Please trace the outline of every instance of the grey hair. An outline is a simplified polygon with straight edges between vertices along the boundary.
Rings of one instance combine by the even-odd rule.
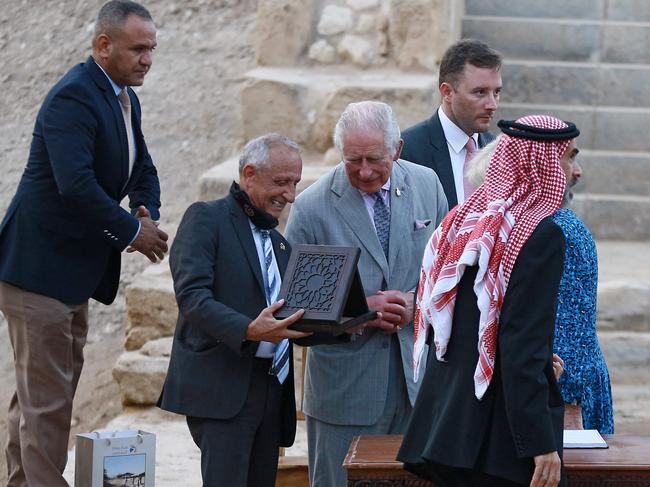
[[[342,113],[335,127],[334,134],[334,145],[342,155],[343,149],[343,140],[348,130],[359,129],[370,129],[381,130],[384,135],[385,148],[392,152],[398,149],[401,135],[399,126],[396,120],[393,110],[388,104],[377,101],[361,101],[363,102],[350,103]]]
[[[470,165],[467,171],[467,178],[472,185],[476,187],[480,186],[484,181],[486,172],[490,161],[498,143],[503,136],[503,134],[499,134],[496,139],[495,139],[488,144],[481,148],[471,160]]]
[[[154,22],[150,13],[144,6],[129,0],[111,0],[102,6],[98,14],[95,24],[93,46],[97,36],[103,33],[109,33],[123,27],[129,15],[135,15],[144,20]]]
[[[278,133],[270,133],[258,137],[249,141],[244,148],[239,160],[239,173],[241,174],[245,166],[249,164],[257,168],[268,166],[270,150],[274,145],[283,145],[299,154],[301,151],[300,147],[297,143],[285,136]]]

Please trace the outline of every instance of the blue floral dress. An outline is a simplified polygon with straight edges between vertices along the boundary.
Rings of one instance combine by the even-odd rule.
[[[595,429],[604,434],[610,434],[614,431],[612,398],[609,374],[599,343],[596,331],[596,304],[598,269],[598,263],[595,243],[591,234],[585,225],[571,209],[562,208],[553,215],[553,220],[561,227],[566,239],[566,250],[563,275],[561,281],[558,297],[554,348],[556,353],[564,360],[565,370],[559,384],[563,398],[566,403],[578,403],[582,409],[583,423],[584,429]]]

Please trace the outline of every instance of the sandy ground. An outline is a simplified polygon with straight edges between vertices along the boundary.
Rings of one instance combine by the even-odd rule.
[[[143,131],[160,175],[162,193],[161,226],[173,233],[185,208],[196,198],[198,176],[229,155],[242,143],[239,94],[245,72],[254,66],[252,38],[257,1],[253,0],[189,0],[167,1],[152,0],[146,2],[159,28],[153,67],[138,94],[143,108]],[[20,1],[0,0],[0,175],[0,215],[4,215],[25,165],[35,116],[42,100],[51,86],[74,64],[85,60],[89,53],[92,22],[103,0],[76,1],[26,0]],[[87,359],[76,397],[73,415],[73,434],[104,426],[121,411],[117,386],[112,380],[111,369],[122,348],[124,334],[125,312],[123,290],[149,263],[142,255],[124,254],[120,291],[115,303],[109,307],[91,303],[89,340],[85,352]],[[6,411],[14,386],[12,353],[4,320],[0,316],[0,446],[6,442]],[[3,454],[0,463],[0,485],[6,481],[6,467]]]

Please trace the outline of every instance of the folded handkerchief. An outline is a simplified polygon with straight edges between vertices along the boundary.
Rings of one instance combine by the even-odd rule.
[[[431,224],[432,220],[428,219],[422,220],[418,220],[416,219],[414,223],[414,230],[419,230],[427,227]]]

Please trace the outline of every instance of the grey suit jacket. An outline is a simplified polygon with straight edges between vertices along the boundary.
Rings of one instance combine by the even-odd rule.
[[[385,257],[360,192],[350,185],[342,163],[301,193],[292,206],[286,230],[286,238],[293,244],[315,244],[353,246],[362,249],[358,266],[366,295],[372,295],[381,290],[391,289],[405,291],[414,290],[418,282],[424,248],[434,230],[448,210],[442,186],[433,170],[402,160],[394,162],[391,178],[390,206],[391,212],[389,258]],[[310,349],[306,369],[304,410],[307,415],[332,424],[349,425],[370,425],[376,423],[384,409],[388,383],[391,336],[375,328],[367,328],[362,335],[349,343],[336,345],[319,345]],[[399,333],[402,361],[411,404],[415,399],[418,387],[413,381],[412,361],[413,329],[412,322]]]

